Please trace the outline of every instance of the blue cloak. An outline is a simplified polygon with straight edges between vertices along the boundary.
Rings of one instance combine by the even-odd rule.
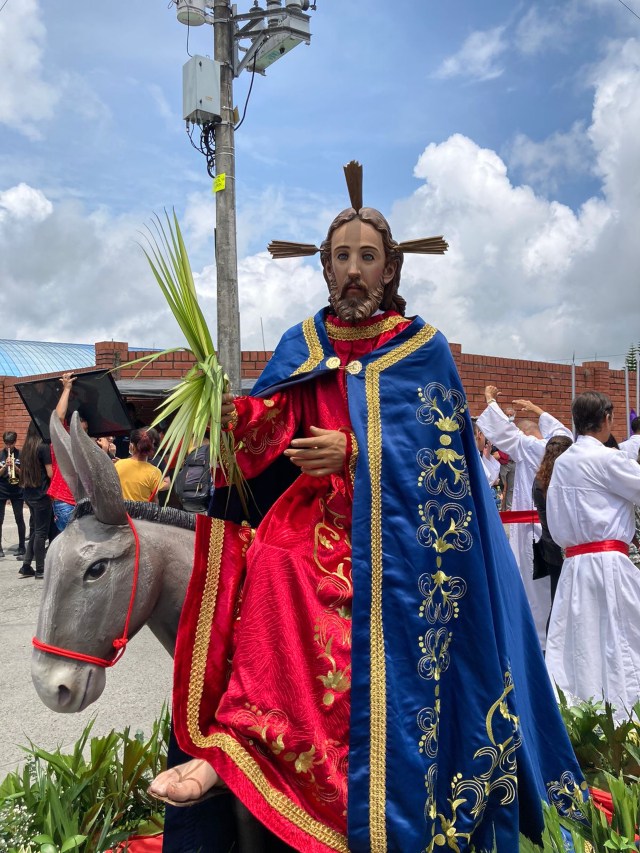
[[[520,576],[480,463],[465,395],[446,338],[418,317],[407,328],[371,354],[347,366],[349,411],[358,449],[353,504],[353,631],[348,826],[349,849],[355,853],[431,853],[435,850],[517,852],[520,832],[539,841],[542,829],[542,799],[550,801],[564,813],[579,817],[586,787],[556,704]],[[286,333],[251,394],[262,397],[336,369],[338,362],[324,328],[324,310]]]

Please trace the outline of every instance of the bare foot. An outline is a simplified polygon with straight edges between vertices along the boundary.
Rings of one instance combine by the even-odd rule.
[[[222,783],[217,773],[207,761],[199,759],[194,759],[185,763],[169,769],[159,774],[149,786],[148,793],[157,798],[170,800],[179,803],[187,803],[201,799],[211,788]]]

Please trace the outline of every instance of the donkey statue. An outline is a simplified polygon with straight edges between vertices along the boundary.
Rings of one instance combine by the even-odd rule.
[[[192,567],[195,532],[195,516],[176,509],[160,509],[157,505],[124,501],[118,476],[110,458],[85,433],[75,412],[67,433],[54,411],[50,427],[56,461],[78,505],[66,530],[52,541],[46,557],[43,592],[32,659],[32,679],[39,697],[51,709],[58,712],[79,712],[98,699],[105,687],[105,670],[112,662],[117,650],[146,623],[168,652],[173,655],[179,619]]]

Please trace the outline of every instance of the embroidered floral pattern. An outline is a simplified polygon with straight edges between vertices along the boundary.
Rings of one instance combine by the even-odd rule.
[[[447,576],[441,569],[433,574],[427,573],[420,576],[419,583],[419,590],[425,597],[419,610],[420,616],[424,616],[431,625],[438,622],[447,623],[453,618],[457,618],[459,614],[459,606],[458,601],[466,594],[467,588],[466,582],[462,578]]]
[[[237,446],[238,450],[245,448],[248,452],[256,455],[264,452],[268,446],[276,446],[281,443],[286,433],[287,425],[281,417],[282,410],[275,405],[273,400],[264,399],[266,411],[258,423],[245,431],[242,441]]]
[[[270,752],[282,760],[292,765],[296,773],[295,780],[301,787],[310,788],[314,797],[319,801],[332,802],[340,798],[346,804],[346,760],[341,757],[339,746],[335,741],[329,741],[322,745],[312,744],[306,749],[296,751],[286,745],[292,740],[291,725],[287,715],[279,709],[272,709],[264,712],[255,705],[247,703],[244,708],[234,715],[233,726],[248,733],[254,732],[257,737],[253,742],[256,747]],[[326,781],[322,783],[317,779],[315,769],[322,766],[324,771],[323,775]]]
[[[324,688],[323,703],[327,707],[333,704],[337,695],[349,691],[351,684],[351,669],[350,664],[340,669],[333,651],[334,643],[345,649],[351,649],[351,608],[352,592],[351,569],[351,544],[344,522],[346,517],[333,510],[325,500],[321,499],[322,520],[316,525],[314,533],[314,560],[323,575],[317,587],[319,600],[329,600],[328,606],[319,614],[315,627],[314,640],[322,648],[318,657],[327,661],[329,668],[325,674],[317,676]]]
[[[561,777],[559,781],[548,783],[546,786],[550,803],[555,806],[560,814],[577,820],[584,820],[583,804],[588,788],[586,781],[578,784],[572,772],[566,771]]]
[[[418,541],[426,547],[434,548],[437,554],[444,554],[447,550],[468,551],[472,544],[472,538],[468,529],[471,518],[471,512],[464,509],[460,504],[448,503],[443,505],[438,502],[432,500],[423,505],[419,505],[418,509],[422,524],[418,529],[417,534]]]
[[[464,453],[452,447],[452,435],[464,429],[464,414],[467,408],[466,400],[461,392],[455,389],[447,389],[439,383],[435,382],[417,390],[421,403],[416,414],[417,420],[426,426],[435,426],[440,432],[438,448],[428,447],[421,449],[416,456],[422,471],[417,482],[432,495],[439,495],[444,493],[447,497],[461,499],[469,492],[469,480]]]
[[[424,679],[429,680],[439,681],[443,673],[447,670],[450,660],[449,648],[453,634],[444,628],[429,629],[419,643],[423,655],[418,664],[418,672]]]
[[[463,831],[458,824],[459,813],[463,811],[479,822],[491,796],[498,795],[500,805],[507,805],[513,802],[517,796],[516,752],[521,743],[516,715],[503,712],[507,704],[507,696],[513,691],[513,681],[509,671],[505,673],[503,692],[489,709],[486,720],[487,745],[474,752],[474,761],[485,765],[481,772],[466,779],[459,773],[454,774],[450,787],[447,813],[438,810],[435,795],[435,784],[438,771],[430,770],[425,777],[428,795],[424,813],[431,821],[432,839],[426,849],[426,853],[445,847],[456,852],[465,849],[471,840],[472,832]],[[511,723],[508,733],[503,731],[504,740],[497,741],[494,730],[494,718],[497,712]],[[468,827],[468,820],[463,823]]]

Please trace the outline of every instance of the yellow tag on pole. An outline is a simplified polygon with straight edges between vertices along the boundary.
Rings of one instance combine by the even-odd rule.
[[[221,173],[214,178],[213,185],[213,193],[216,193],[225,189],[226,185],[226,173]]]

